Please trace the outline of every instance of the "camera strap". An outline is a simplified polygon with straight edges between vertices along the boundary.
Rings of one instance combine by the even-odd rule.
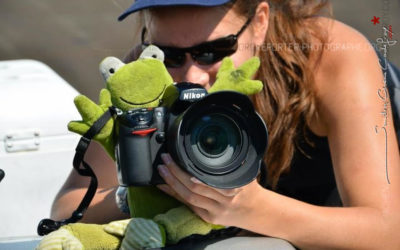
[[[95,174],[89,164],[84,161],[84,157],[93,137],[98,134],[105,125],[114,115],[118,113],[118,109],[112,106],[98,119],[80,139],[78,143],[76,148],[76,152],[73,161],[73,166],[76,171],[82,176],[90,177],[91,178],[89,186],[81,202],[76,210],[72,214],[70,218],[59,221],[55,221],[50,219],[45,219],[41,220],[38,226],[37,231],[38,235],[42,236],[50,233],[58,229],[62,226],[70,223],[74,223],[78,221],[82,218],[84,213],[90,204],[96,192],[98,184],[97,178]]]

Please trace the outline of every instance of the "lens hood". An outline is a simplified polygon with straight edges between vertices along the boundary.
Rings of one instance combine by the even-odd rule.
[[[247,184],[256,178],[259,172],[264,154],[267,146],[268,136],[267,128],[261,116],[255,111],[251,101],[246,95],[232,91],[219,91],[210,94],[189,106],[185,111],[177,116],[169,127],[167,144],[168,150],[177,163],[185,170],[206,184],[218,188],[227,189],[239,187]],[[211,151],[211,155],[204,153],[207,149]],[[221,142],[217,145],[212,144],[216,140]],[[202,143],[203,139],[210,144]],[[215,150],[215,157],[212,156]],[[205,151],[202,147],[206,147]]]

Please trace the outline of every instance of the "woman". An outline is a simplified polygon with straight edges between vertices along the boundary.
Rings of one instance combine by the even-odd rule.
[[[159,172],[168,184],[157,187],[185,203],[204,220],[212,223],[239,227],[259,234],[285,239],[300,248],[347,248],[398,249],[400,245],[398,234],[400,226],[400,159],[391,113],[383,97],[384,81],[378,58],[366,39],[355,30],[337,21],[319,16],[327,5],[324,1],[239,0],[189,1],[154,1],[138,0],[120,18],[124,18],[132,13],[140,10],[146,32],[142,43],[151,43],[160,46],[166,54],[166,66],[176,82],[185,81],[198,83],[208,88],[213,84],[222,56],[230,56],[237,66],[253,55],[260,56],[262,65],[256,77],[264,82],[264,91],[254,97],[254,104],[269,128],[269,145],[265,160],[269,175],[268,190],[256,181],[235,190],[219,190],[203,185],[180,169],[168,155],[163,155],[164,165],[159,166]],[[101,190],[85,216],[86,221],[102,222],[122,218],[113,201],[117,183],[113,164],[95,145],[88,154],[88,160],[95,168]],[[53,217],[58,219],[66,217],[76,207],[87,187],[87,183],[73,172],[60,192],[53,207]],[[235,47],[226,43],[219,45],[213,44],[212,54],[200,54],[194,49],[179,50],[223,38],[233,34],[238,38],[238,47],[231,55],[221,52]],[[344,207],[326,207],[336,186]],[[164,3],[173,6],[161,7]],[[381,114],[387,108],[388,113]]]

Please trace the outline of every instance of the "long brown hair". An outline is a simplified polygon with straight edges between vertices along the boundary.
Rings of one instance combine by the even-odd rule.
[[[268,150],[264,158],[268,171],[268,182],[272,187],[276,187],[280,174],[289,171],[291,162],[296,148],[296,139],[301,129],[305,130],[313,118],[317,116],[315,104],[316,102],[313,89],[314,80],[313,68],[310,64],[310,59],[313,48],[312,40],[318,39],[322,45],[327,41],[327,35],[321,32],[322,28],[312,22],[308,22],[309,19],[321,14],[330,15],[330,6],[328,0],[267,0],[270,10],[269,25],[264,44],[259,50],[261,65],[257,78],[263,81],[264,87],[262,92],[254,96],[253,101],[257,110],[262,116],[268,126],[269,134]],[[249,18],[260,3],[266,0],[237,0],[227,5],[234,8],[238,14]],[[319,49],[317,58],[322,58],[323,46]],[[323,10],[328,10],[324,14]]]

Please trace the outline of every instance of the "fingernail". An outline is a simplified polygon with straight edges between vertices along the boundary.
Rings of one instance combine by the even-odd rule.
[[[158,165],[158,169],[161,175],[164,176],[168,176],[169,174],[169,172],[165,165]]]
[[[172,160],[169,154],[164,153],[160,155],[162,156],[161,157],[165,164],[168,165],[172,162]]]
[[[189,179],[194,183],[198,184],[202,184],[202,182],[197,179],[198,178],[192,177]]]

